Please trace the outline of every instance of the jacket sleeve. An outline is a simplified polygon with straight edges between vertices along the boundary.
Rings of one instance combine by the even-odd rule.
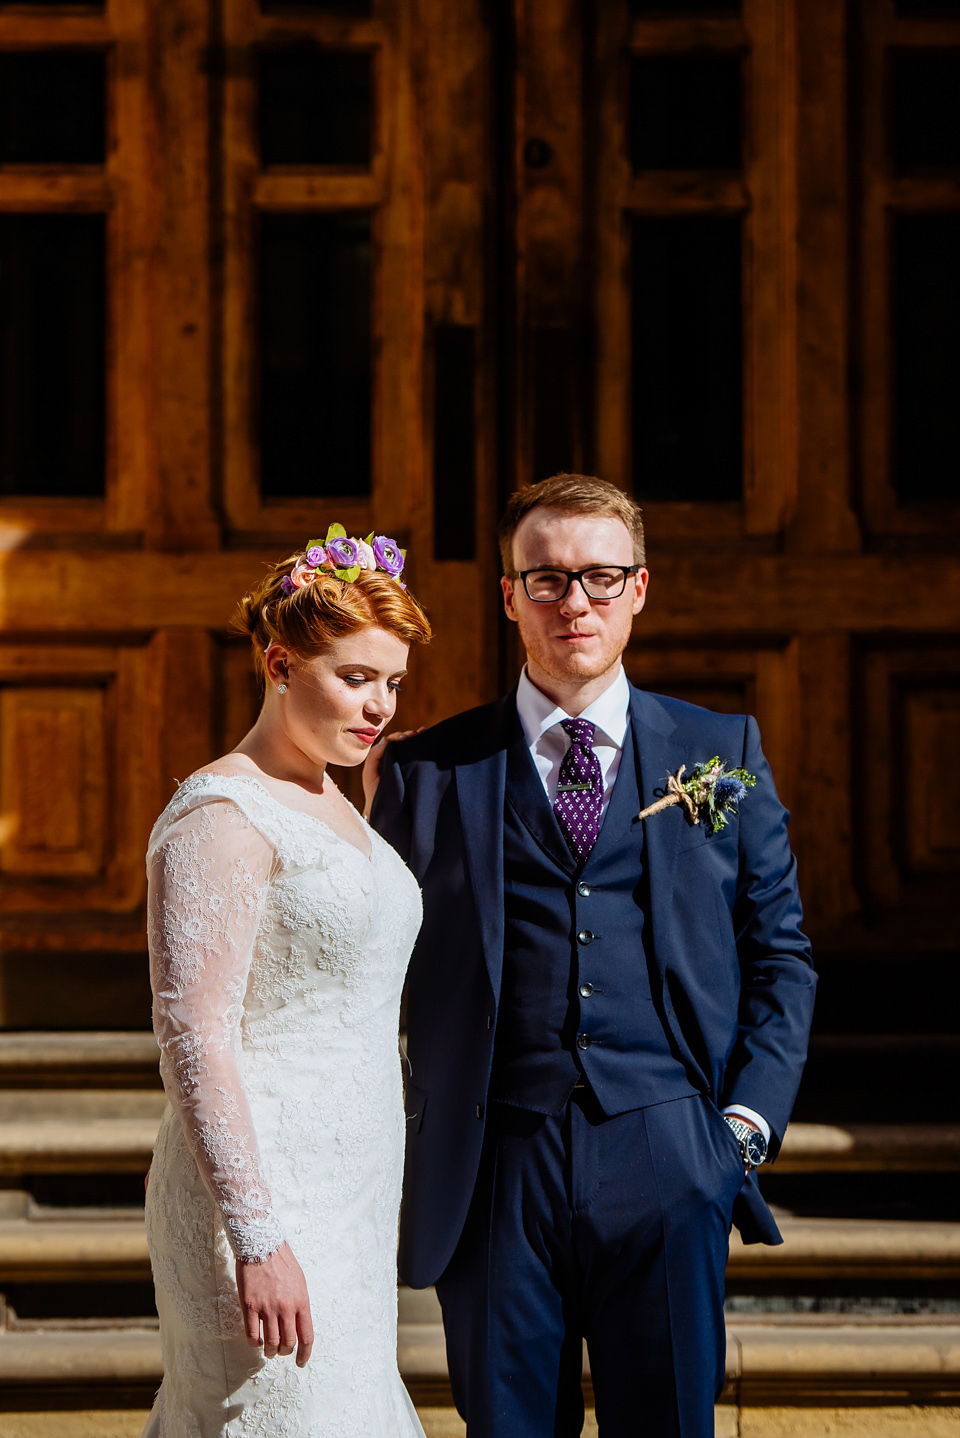
[[[397,758],[397,744],[387,744],[381,765],[378,788],[371,808],[370,823],[396,851],[407,864],[410,860],[412,837],[411,819],[406,802],[404,777]]]
[[[790,849],[787,830],[788,814],[778,800],[771,770],[761,750],[759,733],[755,720],[747,718],[742,764],[758,781],[740,809],[738,881],[733,914],[741,976],[738,1039],[726,1069],[722,1102],[742,1104],[765,1116],[772,1129],[771,1157],[776,1154],[791,1112],[806,1059],[816,983],[809,943],[802,930],[802,910],[798,891],[796,861]]]

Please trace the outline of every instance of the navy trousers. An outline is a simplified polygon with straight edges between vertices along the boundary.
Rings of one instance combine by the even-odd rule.
[[[713,1405],[725,1378],[723,1287],[733,1202],[745,1176],[738,1143],[717,1109],[703,1096],[688,1097],[607,1118],[588,1090],[577,1090],[561,1115],[547,1116],[501,1105],[492,1105],[481,1170],[467,1222],[452,1261],[438,1283],[454,1399],[471,1438],[576,1438],[582,1431],[582,1338],[587,1338],[600,1438],[714,1438]]]

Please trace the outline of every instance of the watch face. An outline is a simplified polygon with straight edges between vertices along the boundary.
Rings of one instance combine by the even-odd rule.
[[[762,1134],[752,1129],[747,1135],[744,1142],[745,1158],[753,1167],[761,1164],[765,1159],[767,1146]]]

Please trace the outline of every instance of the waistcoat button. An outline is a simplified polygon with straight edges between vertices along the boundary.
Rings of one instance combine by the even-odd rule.
[[[594,992],[594,988],[592,984],[588,982],[584,982],[579,987],[579,993],[581,997],[586,998],[590,997]]]
[[[588,897],[591,893],[591,889],[590,885],[583,881],[580,881],[577,886],[577,892],[582,897]]]
[[[587,1050],[591,1045],[592,1040],[589,1035],[582,1034],[578,1036],[577,1045],[580,1050]]]
[[[591,931],[584,929],[579,932],[577,936],[579,942],[584,945],[589,945],[594,940],[595,936]]]

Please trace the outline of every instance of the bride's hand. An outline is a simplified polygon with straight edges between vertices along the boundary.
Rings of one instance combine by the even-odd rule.
[[[288,1245],[284,1245],[261,1263],[246,1263],[238,1260],[236,1266],[237,1285],[248,1343],[253,1347],[263,1346],[265,1358],[290,1355],[297,1349],[297,1367],[303,1367],[308,1361],[314,1340],[314,1334],[306,1282],[301,1269]]]
[[[381,765],[386,746],[390,742],[407,738],[422,731],[423,725],[421,728],[391,733],[380,738],[372,747],[364,761],[362,771],[362,779],[364,794],[364,817],[368,819],[379,783]]]

